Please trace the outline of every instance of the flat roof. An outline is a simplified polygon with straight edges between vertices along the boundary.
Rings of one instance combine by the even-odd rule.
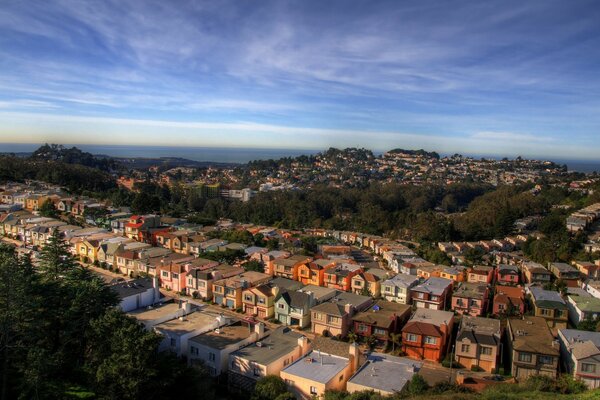
[[[135,318],[141,322],[146,322],[153,321],[157,319],[162,318],[169,315],[174,315],[180,308],[179,304],[175,303],[168,303],[160,305],[154,306],[150,309],[143,308],[131,311],[127,313],[130,316]]]
[[[255,343],[238,350],[230,355],[262,365],[267,365],[275,361],[294,350],[298,345],[298,339],[305,336],[286,327],[280,327],[268,336]]]
[[[313,350],[304,357],[298,360],[283,370],[283,372],[312,381],[325,384],[331,380],[340,373],[348,366],[350,362],[349,358],[332,355],[327,353]]]
[[[386,354],[378,353],[371,353],[368,357],[366,363],[350,378],[349,382],[366,387],[390,393],[401,391],[412,377],[416,373],[421,369],[423,363],[403,357],[397,357]]]
[[[222,349],[232,344],[234,344],[244,340],[250,336],[253,332],[252,328],[248,325],[244,325],[239,322],[228,326],[221,327],[217,330],[213,330],[193,337],[190,341],[215,349]]]
[[[177,335],[181,335],[195,331],[204,327],[211,328],[219,316],[219,314],[202,311],[196,311],[184,316],[182,319],[176,318],[156,325],[155,328],[167,331],[171,334]]]
[[[541,317],[526,316],[522,318],[513,318],[508,320],[508,325],[513,337],[513,348],[518,351],[546,354],[553,355],[558,355],[559,351],[552,346],[554,339],[545,319]]]

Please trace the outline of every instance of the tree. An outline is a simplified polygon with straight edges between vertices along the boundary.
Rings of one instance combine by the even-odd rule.
[[[41,206],[39,209],[40,216],[44,217],[53,218],[57,218],[58,216],[58,211],[55,207],[54,204],[51,199],[47,199]]]
[[[251,260],[243,264],[244,269],[247,271],[255,271],[264,273],[264,265],[260,262],[256,260]]]
[[[285,395],[288,391],[287,387],[284,381],[279,376],[273,375],[269,375],[258,380],[255,387],[254,392],[251,397],[251,400],[274,400],[279,398],[279,396]]]
[[[422,376],[418,374],[414,374],[410,381],[408,383],[407,392],[412,395],[417,395],[425,393],[429,388],[429,386],[425,380]]]
[[[397,333],[392,333],[391,332],[390,337],[392,344],[392,352],[395,352],[395,349],[396,345],[400,345],[401,344],[402,334],[401,332]]]

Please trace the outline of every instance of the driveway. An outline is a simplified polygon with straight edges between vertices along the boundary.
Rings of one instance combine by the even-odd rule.
[[[425,362],[419,373],[427,382],[431,387],[437,383],[442,382],[455,382],[456,374],[458,369],[452,369],[452,373],[450,370],[451,369],[442,367],[441,364],[437,364],[429,363]]]

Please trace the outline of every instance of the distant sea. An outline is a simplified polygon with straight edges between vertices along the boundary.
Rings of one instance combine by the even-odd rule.
[[[239,163],[245,163],[255,160],[277,159],[284,157],[293,157],[301,155],[311,155],[317,153],[321,150],[297,149],[233,148],[217,147],[187,147],[153,146],[113,145],[65,144],[65,147],[75,146],[86,152],[117,157],[148,158],[175,157],[204,162]],[[574,171],[588,173],[596,171],[600,173],[600,160],[577,160],[555,159],[551,161],[561,164],[567,164],[569,170]],[[28,144],[0,143],[0,153],[27,153],[32,152],[38,148],[40,144]],[[477,158],[477,155],[468,154]]]

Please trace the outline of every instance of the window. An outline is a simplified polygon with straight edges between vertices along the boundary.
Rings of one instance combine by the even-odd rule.
[[[587,373],[595,373],[596,371],[596,364],[582,363],[581,367],[581,371]]]
[[[283,364],[284,366],[285,367],[290,364],[290,359],[285,359]]]
[[[392,288],[390,287],[386,287],[385,290],[387,293],[391,293],[392,292]]]
[[[316,387],[312,386],[310,386],[310,394],[312,395],[316,395],[318,394],[317,389]]]
[[[339,381],[340,382],[342,382],[344,377],[343,373],[341,376],[340,374]]]
[[[265,304],[266,302],[264,298],[258,298],[258,304]]]
[[[546,356],[540,355],[538,358],[540,364],[553,364],[554,358],[555,357],[550,356]]]
[[[503,304],[498,304],[498,310],[501,311],[505,309],[505,305]]]
[[[178,279],[178,275],[180,274],[174,273],[172,275],[173,280],[174,279]]]
[[[519,353],[518,357],[518,361],[530,363],[532,359],[532,355],[528,353]]]
[[[248,302],[251,302],[252,300],[252,296],[248,294],[244,296],[244,300]]]
[[[490,347],[483,347],[482,345],[481,350],[481,354],[484,355],[491,355],[492,353],[492,348]]]
[[[417,335],[409,333],[409,334],[406,335],[406,340],[412,342],[416,342],[417,340]]]
[[[360,287],[362,286],[362,282],[360,281],[356,281],[354,282],[356,287]]]
[[[470,345],[466,344],[462,344],[461,347],[461,352],[469,352],[470,350]]]
[[[540,311],[541,315],[546,316],[550,316],[552,312],[552,310],[544,309],[540,309]]]
[[[318,320],[322,320],[322,313],[315,313],[314,315],[314,319]]]
[[[357,328],[358,331],[361,332],[366,332],[368,331],[368,327],[364,324],[359,324]]]
[[[162,277],[166,277],[165,278],[169,276],[169,273],[166,271],[162,271],[162,274],[161,272]]]
[[[254,368],[253,371],[253,375],[257,377],[260,377],[261,375],[261,369],[259,368]]]
[[[430,336],[425,336],[425,342],[426,344],[430,344],[435,345],[437,342],[437,338]]]
[[[438,301],[439,299],[439,297],[437,296],[432,296],[431,299],[433,301]]]
[[[198,356],[199,352],[199,349],[197,347],[193,346],[191,346],[190,349],[190,354],[193,355]]]
[[[340,317],[328,316],[327,321],[328,324],[338,324],[340,321]]]
[[[216,357],[215,353],[211,353],[213,352],[209,353],[208,357],[209,361],[215,361]]]
[[[418,293],[418,297],[419,299],[423,299],[424,298],[424,294],[422,293]]]
[[[375,328],[374,330],[374,334],[384,336],[387,334],[386,330],[379,328]]]
[[[285,307],[285,305],[281,303],[279,303],[278,306],[279,309],[284,309]]]
[[[177,343],[175,338],[171,338],[170,341],[170,345],[171,347],[175,347]]]

